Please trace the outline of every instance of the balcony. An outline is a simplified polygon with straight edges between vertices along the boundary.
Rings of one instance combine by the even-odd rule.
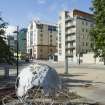
[[[66,28],[64,29],[68,30],[72,28],[75,28],[75,25],[73,24],[69,25],[66,25]]]
[[[68,53],[67,52],[66,57],[73,57],[73,53]]]
[[[65,27],[66,34],[75,34],[76,32],[76,28],[70,28],[72,29],[66,28]]]
[[[65,20],[65,23],[73,21],[73,18],[69,17],[68,16]]]
[[[76,40],[76,36],[74,35],[75,36],[70,36],[66,37],[66,41],[69,41]]]
[[[76,26],[76,22],[68,22],[70,23],[66,23],[66,28],[72,28]]]
[[[72,31],[73,32],[66,32],[66,36],[68,37],[69,36],[75,35],[76,33]]]
[[[67,50],[75,49],[75,46],[70,46],[66,47],[66,51]]]
[[[66,44],[67,43],[75,42],[75,39],[68,39],[70,40],[66,40]]]

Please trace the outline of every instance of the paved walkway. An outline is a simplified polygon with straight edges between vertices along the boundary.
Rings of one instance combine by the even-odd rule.
[[[101,102],[105,104],[105,66],[100,64],[101,65],[91,65],[87,64],[77,65],[70,64],[69,67],[69,73],[70,75],[65,76],[64,73],[65,72],[63,66],[65,64],[59,63],[59,64],[55,62],[56,63],[48,62],[43,62],[45,63],[49,65],[50,65],[56,69],[58,73],[65,77],[64,81],[66,86],[67,85],[70,89],[71,91],[75,91],[76,92],[82,96],[87,98],[90,99]],[[9,83],[14,83],[15,79],[16,78],[14,74],[16,74],[16,69],[14,72],[14,68],[13,70],[11,70],[10,74],[11,74],[10,78],[5,79],[1,77],[0,78],[0,87],[4,86],[4,83],[6,87],[7,85],[8,87]],[[10,82],[7,82],[8,81]]]
[[[97,101],[102,103],[105,104],[105,68],[104,70],[102,69],[98,69],[82,68],[69,68],[69,73],[68,77],[66,74],[66,76],[62,75],[65,77],[65,84],[69,87],[71,91],[73,91],[77,93],[81,96],[86,97],[88,99],[89,99],[93,100],[97,102]],[[64,69],[63,68],[61,69],[62,68],[57,68],[57,72],[61,74],[65,73],[64,72]]]

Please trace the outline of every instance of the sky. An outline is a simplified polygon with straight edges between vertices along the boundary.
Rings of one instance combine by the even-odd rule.
[[[45,22],[53,23],[57,23],[58,17],[59,17],[59,13],[64,10],[69,10],[69,11],[75,8],[78,9],[88,12],[90,12],[89,8],[91,7],[91,0],[0,0],[0,9],[1,15],[5,21],[9,23],[9,25],[17,26],[17,25],[21,27],[27,27],[30,22],[34,19],[38,19]]]

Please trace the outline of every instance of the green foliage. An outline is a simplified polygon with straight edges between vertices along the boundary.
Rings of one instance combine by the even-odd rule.
[[[91,9],[93,12],[94,16],[95,24],[94,28],[90,31],[90,33],[92,37],[92,39],[94,43],[93,49],[95,53],[96,58],[97,56],[102,57],[105,59],[105,0],[92,0],[93,7]]]
[[[5,30],[7,25],[6,21],[5,23],[4,21],[0,16],[0,63],[6,63],[13,64],[14,60],[14,58],[12,52],[10,50],[8,45],[6,44],[4,34],[5,34]]]

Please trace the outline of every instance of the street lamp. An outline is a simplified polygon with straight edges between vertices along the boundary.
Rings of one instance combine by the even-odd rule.
[[[80,57],[81,51],[80,42],[81,44],[80,39],[80,33],[78,37],[79,41],[78,39],[79,42],[78,45],[79,45],[78,54],[79,60],[78,58],[79,61],[78,62],[79,66],[81,62],[80,61]]]
[[[65,74],[68,74],[68,61],[67,48],[67,43],[66,41],[65,43],[65,61],[64,65],[65,69]],[[66,40],[67,41],[67,38],[65,38]]]
[[[17,57],[16,56],[17,59],[16,63],[17,69],[17,77],[19,72],[18,68],[19,64],[18,66],[18,38],[19,30],[19,26],[17,26],[17,30],[13,33],[16,33],[16,48],[17,46],[16,50],[17,54],[16,53]]]

